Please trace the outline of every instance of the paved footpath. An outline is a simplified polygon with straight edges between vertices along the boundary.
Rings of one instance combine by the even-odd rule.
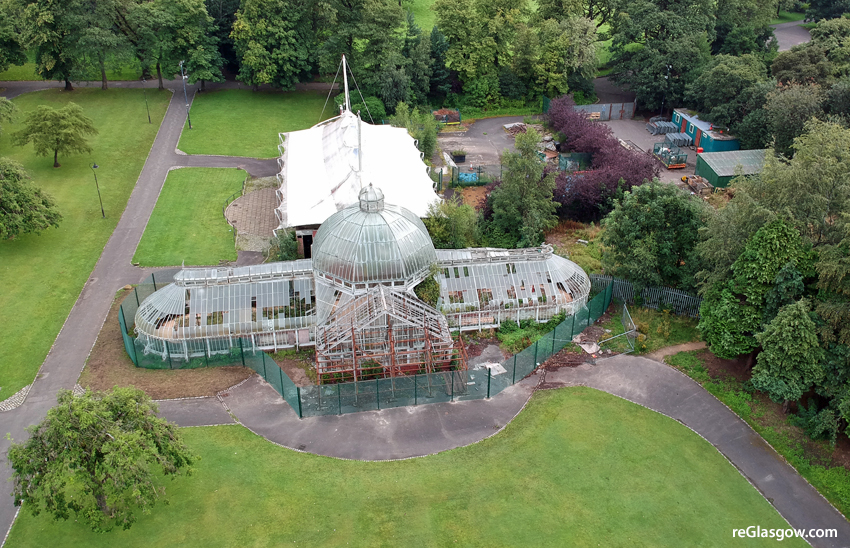
[[[150,271],[132,266],[131,261],[169,170],[176,167],[240,167],[254,176],[268,176],[278,173],[277,161],[215,156],[189,156],[176,153],[176,149],[185,118],[182,88],[178,89],[179,81],[168,83],[174,93],[149,155],[118,224],[42,366],[24,404],[12,411],[0,413],[0,485],[4,486],[0,494],[10,488],[7,481],[11,474],[6,455],[10,443],[4,435],[8,432],[15,441],[27,438],[26,426],[40,422],[54,404],[58,390],[73,388],[110,308],[115,292],[124,285],[138,283]],[[3,95],[13,97],[26,92],[62,86],[55,82],[1,82],[0,88],[5,88]],[[13,523],[16,510],[11,497],[0,496],[0,539]],[[112,87],[141,87],[140,82],[122,82]]]

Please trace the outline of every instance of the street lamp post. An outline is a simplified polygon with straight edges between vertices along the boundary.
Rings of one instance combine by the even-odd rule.
[[[663,109],[664,103],[669,86],[669,81],[670,71],[673,65],[667,64],[667,74],[665,77],[665,88],[664,93],[662,97],[661,109],[660,116],[663,116]]]
[[[188,100],[185,80],[186,82],[187,77],[184,73],[183,64],[184,66],[184,61],[180,61],[179,65],[181,70],[181,78],[183,82],[184,98],[186,104],[187,118],[189,128],[191,131],[192,127],[189,111],[190,106]]]
[[[146,79],[142,78],[141,80],[143,85],[143,91],[146,105],[147,115],[149,120],[149,124],[152,124],[149,110],[149,106],[146,95],[146,89],[144,85],[146,83]]]
[[[105,215],[103,207],[101,195],[95,169],[96,170],[99,166],[95,163],[89,165],[93,172],[97,190],[101,209],[102,216],[105,220]]]

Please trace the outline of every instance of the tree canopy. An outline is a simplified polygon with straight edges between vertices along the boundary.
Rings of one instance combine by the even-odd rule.
[[[92,149],[86,140],[86,136],[99,134],[92,120],[85,116],[81,107],[70,101],[66,106],[58,109],[45,105],[39,105],[35,110],[26,114],[24,122],[24,128],[13,134],[13,141],[16,146],[23,146],[32,142],[37,155],[48,155],[53,152],[54,160],[54,167],[59,168],[58,154],[75,154],[90,153]]]
[[[4,158],[0,158],[0,240],[10,239],[22,234],[33,233],[37,234],[50,227],[57,227],[62,218],[52,198],[32,183],[21,165],[11,160]]]
[[[667,286],[690,290],[694,285],[694,275],[700,268],[700,259],[696,251],[699,229],[704,226],[707,213],[705,204],[675,186],[654,180],[624,193],[603,221],[604,230],[602,240],[604,245],[603,262],[607,273],[626,278],[642,287],[649,286]]]
[[[50,409],[42,422],[29,428],[30,438],[22,443],[13,443],[7,456],[13,469],[13,492],[16,506],[26,502],[26,506],[35,516],[44,511],[56,519],[69,520],[72,512],[96,531],[108,531],[117,526],[127,529],[137,520],[136,512],[149,513],[156,502],[166,495],[158,475],[172,476],[191,472],[191,466],[197,459],[184,444],[175,425],[157,417],[157,404],[139,389],[118,387],[108,392],[87,392],[79,397],[66,390],[58,392],[57,405]]]

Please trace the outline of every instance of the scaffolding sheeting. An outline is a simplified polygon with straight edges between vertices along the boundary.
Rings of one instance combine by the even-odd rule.
[[[419,217],[426,217],[428,204],[440,199],[434,191],[434,184],[413,139],[404,128],[397,128],[387,125],[373,125],[360,121],[357,115],[347,111],[340,115],[306,130],[281,134],[281,149],[278,197],[282,201],[276,212],[281,227],[312,226],[319,225],[334,213],[357,202],[361,179],[356,173],[362,161],[362,180],[371,182],[382,189],[389,202],[410,210]]]

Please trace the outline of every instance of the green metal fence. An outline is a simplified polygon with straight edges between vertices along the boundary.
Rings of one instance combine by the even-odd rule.
[[[316,386],[298,387],[266,353],[254,346],[251,338],[242,336],[194,341],[164,341],[166,358],[153,353],[145,354],[143,346],[128,333],[127,326],[131,326],[138,304],[135,297],[145,294],[153,284],[144,284],[136,288],[135,295],[127,298],[120,308],[119,320],[127,352],[137,366],[152,369],[180,369],[232,365],[240,365],[251,368],[271,385],[300,417],[331,415],[422,404],[489,398],[522,380],[550,357],[564,348],[574,337],[602,316],[612,301],[614,284],[610,283],[575,314],[567,318],[529,347],[498,365],[463,371],[452,371]],[[203,352],[203,356],[186,359],[190,354]]]

